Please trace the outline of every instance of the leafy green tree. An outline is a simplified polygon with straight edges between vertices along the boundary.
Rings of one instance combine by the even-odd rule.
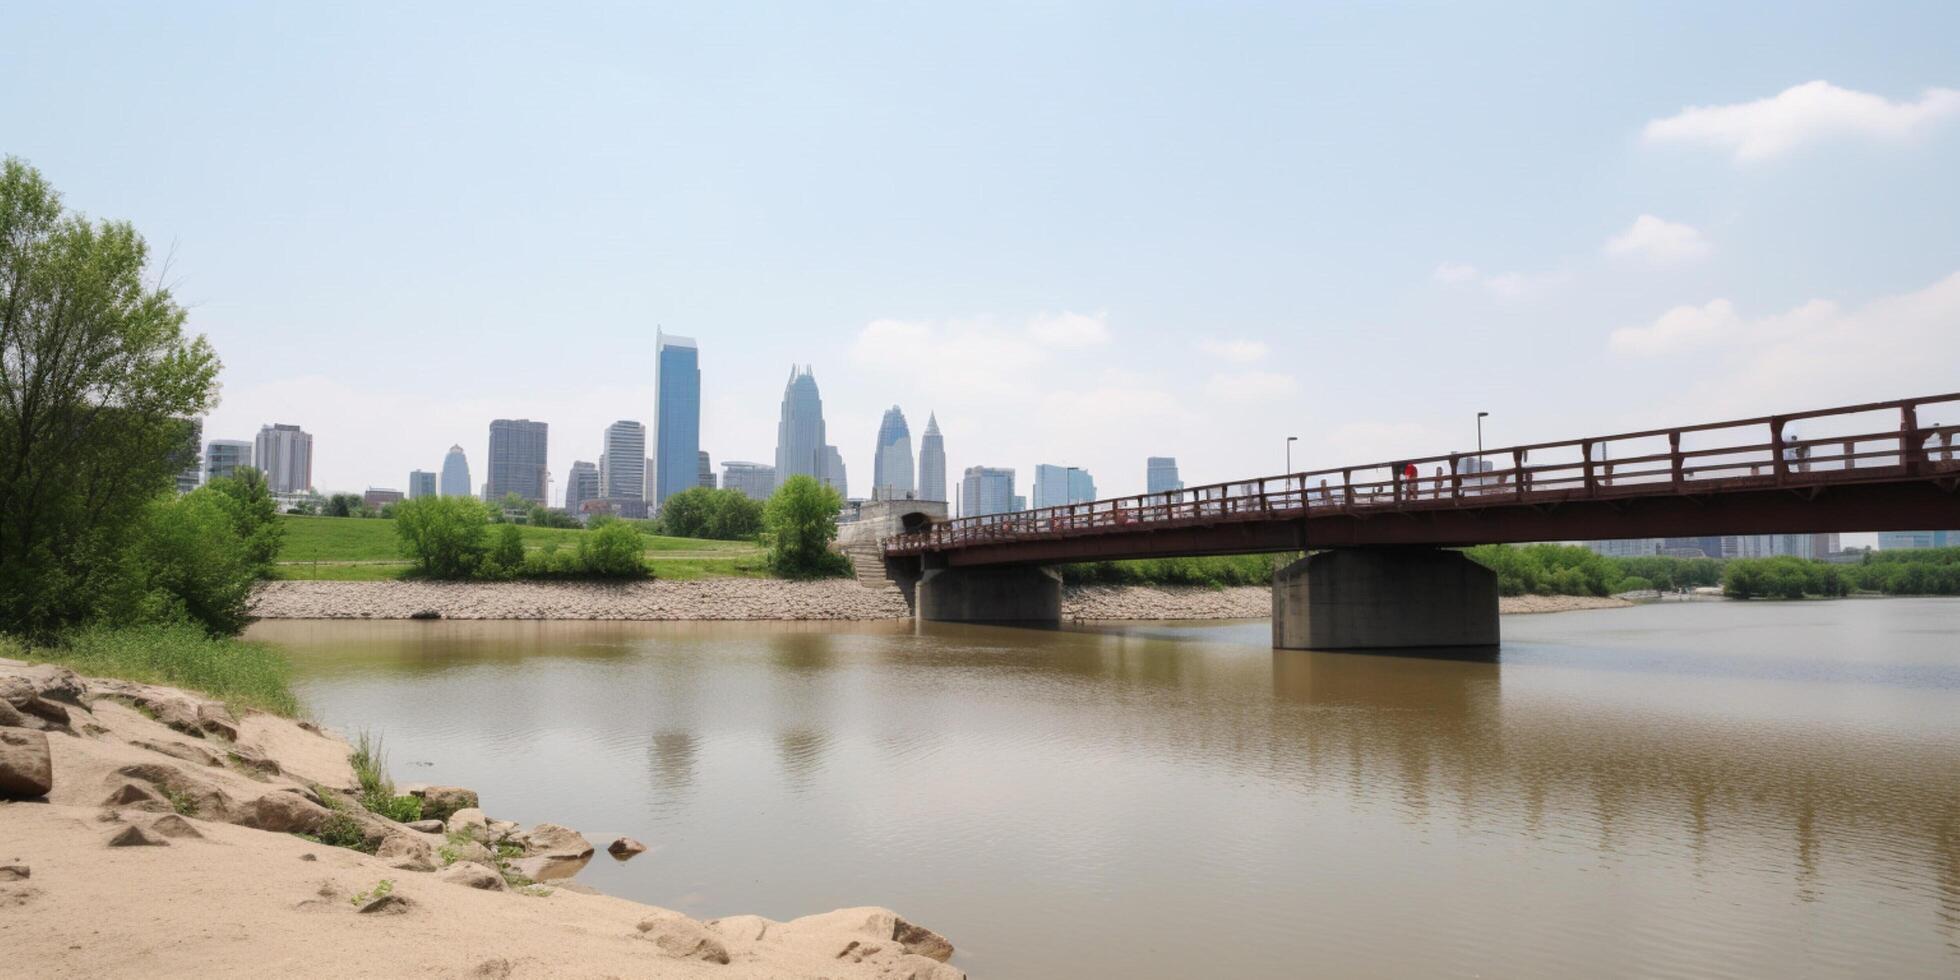
[[[764,508],[764,525],[769,544],[769,564],[776,574],[791,578],[814,578],[849,574],[850,560],[828,547],[836,536],[836,517],[843,504],[836,490],[807,475],[798,475],[790,478],[777,489]]]
[[[516,524],[504,523],[498,527],[487,560],[483,563],[487,577],[506,578],[519,575],[525,566],[525,550],[521,531]]]
[[[0,168],[0,628],[43,636],[89,618],[109,589],[121,584],[124,552],[135,543],[154,497],[170,488],[188,437],[188,419],[208,412],[214,401],[219,360],[203,337],[185,335],[185,312],[162,286],[146,283],[148,246],[128,222],[93,222],[64,210],[59,196],[36,170],[11,157]]]
[[[194,622],[214,636],[237,634],[250,622],[250,595],[260,572],[252,539],[238,528],[232,502],[222,493],[205,487],[181,496],[166,494],[153,499],[134,543],[116,564],[124,577],[102,610],[124,623],[157,623]]]
[[[396,507],[395,527],[404,555],[415,560],[419,573],[433,578],[458,579],[472,577],[482,565],[488,548],[488,508],[474,498],[453,496],[419,498],[401,503]],[[522,558],[521,536],[517,548],[520,562]],[[515,526],[505,525],[511,532],[517,532]]]
[[[693,538],[705,537],[715,509],[714,491],[701,487],[692,487],[674,494],[660,505],[659,523],[664,533],[671,536]]]
[[[328,497],[324,512],[327,517],[363,517],[366,509],[361,496],[349,493],[337,493]]]
[[[271,577],[284,537],[285,527],[277,518],[277,505],[271,494],[263,473],[255,468],[239,467],[231,476],[213,479],[204,487],[216,494],[225,502],[238,533],[246,542],[249,555],[260,578]]]
[[[712,539],[737,541],[754,539],[762,532],[764,504],[750,498],[740,490],[723,488],[711,491],[713,502],[710,518],[701,536]]]
[[[615,520],[604,522],[595,530],[590,530],[580,537],[577,552],[577,567],[582,574],[603,578],[642,578],[649,572],[644,556],[645,541],[639,531],[629,522]]]

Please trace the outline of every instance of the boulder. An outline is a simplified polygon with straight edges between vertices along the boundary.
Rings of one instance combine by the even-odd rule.
[[[31,870],[29,866],[22,864],[12,864],[8,865],[0,865],[0,882],[28,880],[31,876]]]
[[[425,819],[446,820],[453,814],[461,810],[478,808],[480,804],[477,792],[465,788],[449,786],[426,786],[408,789],[408,794],[422,799],[422,812]]]
[[[450,814],[445,823],[447,831],[451,833],[464,833],[477,838],[487,836],[487,821],[482,810],[474,808],[465,808]]]
[[[18,706],[19,710],[31,719],[38,719],[40,723],[37,727],[67,730],[71,728],[72,722],[68,708],[62,704],[43,697],[33,697]]]
[[[44,796],[52,789],[52,763],[46,735],[42,732],[13,728],[0,729],[0,799],[32,799]]]
[[[432,847],[427,841],[409,834],[398,833],[386,837],[377,849],[375,856],[393,867],[403,870],[425,872],[435,870]]]
[[[198,738],[205,738],[206,734],[199,719],[197,706],[188,700],[180,697],[143,697],[136,702],[159,723],[175,731]]]
[[[718,938],[699,922],[677,913],[662,911],[641,921],[637,926],[639,937],[654,944],[663,955],[678,959],[688,959],[723,965],[730,963],[728,951]]]
[[[162,763],[143,763],[120,767],[114,775],[148,785],[154,789],[159,797],[168,798],[172,804],[184,803],[195,814],[231,814],[234,809],[233,799],[216,782],[194,770],[187,770],[180,766]]]
[[[554,855],[541,855],[524,858],[511,862],[511,867],[525,877],[538,881],[545,881],[572,877],[590,860],[590,851],[584,856]]]
[[[517,841],[529,856],[551,855],[578,858],[590,858],[595,849],[591,842],[578,832],[556,824],[542,823],[517,836]]]
[[[392,915],[405,914],[413,907],[413,903],[401,895],[390,893],[371,899],[359,907],[358,913],[372,915]]]
[[[909,953],[926,957],[943,963],[949,960],[954,952],[954,947],[949,941],[932,930],[908,922],[899,916],[895,921],[893,938]]]
[[[206,734],[218,737],[228,741],[236,741],[239,735],[236,718],[226,705],[215,702],[202,702],[196,705],[195,711],[199,726]]]
[[[441,850],[442,857],[450,863],[474,861],[493,866],[497,861],[490,849],[480,842],[469,840],[458,843],[445,843]]]
[[[403,825],[412,830],[427,834],[440,834],[444,832],[445,828],[443,821],[438,819],[423,819],[409,822]]]
[[[517,831],[519,826],[516,822],[512,821],[495,819],[487,819],[486,824],[488,834],[487,839],[493,841],[501,841]]]
[[[158,796],[148,788],[136,782],[122,782],[101,804],[106,807],[116,807],[155,802],[161,802]]]
[[[227,751],[226,756],[237,768],[252,778],[278,776],[283,774],[283,769],[277,761],[264,754],[262,750],[242,745],[234,745]]]
[[[25,727],[27,723],[24,715],[8,701],[0,700],[0,727]]]
[[[436,877],[440,880],[482,890],[495,891],[509,891],[509,886],[500,872],[484,864],[474,861],[459,861],[436,873]]]
[[[164,837],[176,839],[202,839],[204,835],[195,828],[190,821],[179,815],[173,813],[162,816],[151,822],[150,831]]]
[[[891,980],[966,980],[965,972],[933,959],[915,954],[904,954],[883,975]]]
[[[317,833],[331,815],[331,811],[294,793],[270,792],[252,800],[232,822],[251,828],[281,833]]]
[[[135,825],[126,825],[108,840],[108,847],[153,846],[167,846],[169,842],[161,836],[152,834]]]
[[[607,849],[609,854],[621,859],[625,859],[644,852],[648,849],[643,843],[628,837],[621,837],[612,842]]]
[[[78,707],[87,707],[87,684],[74,670],[54,664],[33,664],[6,667],[4,675],[0,675],[0,698],[22,708],[25,700],[37,697],[63,702]]]

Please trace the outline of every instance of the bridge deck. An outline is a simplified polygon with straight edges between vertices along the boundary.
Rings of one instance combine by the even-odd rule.
[[[1320,470],[1013,513],[960,518],[884,541],[888,558],[936,554],[955,566],[1258,552],[1355,545],[1439,545],[1640,537],[1960,528],[1960,425],[1920,424],[1928,409],[1960,415],[1960,393],[1701,425]],[[1795,436],[1796,422],[1813,431],[1809,439]]]

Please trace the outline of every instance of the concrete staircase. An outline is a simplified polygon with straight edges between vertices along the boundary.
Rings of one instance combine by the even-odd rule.
[[[850,559],[854,568],[856,577],[861,586],[874,589],[896,588],[897,584],[889,578],[881,551],[875,543],[866,545],[853,545],[845,548],[844,552]]]

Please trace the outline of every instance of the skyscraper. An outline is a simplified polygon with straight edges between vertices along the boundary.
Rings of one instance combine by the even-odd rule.
[[[754,500],[767,500],[773,492],[777,483],[773,466],[752,462],[723,460],[721,484],[723,488],[737,490]]]
[[[645,491],[646,475],[644,468],[646,436],[645,427],[637,421],[621,420],[611,424],[604,431],[602,442],[605,450],[602,454],[599,468],[600,496],[624,499],[641,499]]]
[[[1166,493],[1184,488],[1175,457],[1147,457],[1146,492],[1152,494]]]
[[[469,468],[464,451],[460,445],[453,445],[445,457],[441,471],[440,492],[443,496],[468,496],[472,494]]]
[[[915,492],[912,448],[907,423],[901,409],[896,404],[884,413],[877,439],[874,465],[872,499],[904,499]]]
[[[1037,509],[1096,500],[1096,489],[1092,478],[1086,471],[1079,468],[1040,464],[1036,468],[1033,492],[1033,507]]]
[[[849,500],[848,485],[844,459],[835,445],[824,445],[821,471],[818,475],[819,481],[834,489],[842,499]]]
[[[243,440],[212,440],[206,445],[205,460],[205,481],[232,476],[238,468],[253,466],[253,443]]]
[[[498,503],[509,492],[541,505],[546,504],[548,424],[525,419],[497,419],[490,426],[487,496],[491,503]]]
[[[930,501],[948,501],[946,463],[942,436],[936,422],[936,414],[929,413],[928,425],[920,443],[918,470],[918,499]]]
[[[700,372],[697,346],[694,339],[657,333],[656,354],[656,396],[655,499],[647,502],[654,508],[673,495],[697,484],[700,419]]]
[[[965,469],[963,476],[960,514],[964,517],[1006,513],[1014,509],[1014,490],[1015,472],[1012,468],[998,468],[976,466]]]
[[[435,496],[437,492],[437,474],[431,471],[414,470],[410,472],[407,491],[409,500]]]
[[[254,456],[265,475],[271,493],[292,493],[306,491],[312,487],[312,436],[296,425],[270,424],[262,427],[255,441]]]
[[[811,369],[806,365],[800,370],[793,366],[782,401],[774,470],[779,484],[794,476],[806,475],[825,480],[826,435],[821,398]]]
[[[703,488],[712,489],[716,488],[716,479],[712,467],[710,455],[707,451],[702,450],[698,452],[697,480],[696,485]]]
[[[575,461],[571,467],[566,489],[565,510],[574,515],[581,513],[584,501],[602,498],[600,474],[598,469],[591,461]]]

